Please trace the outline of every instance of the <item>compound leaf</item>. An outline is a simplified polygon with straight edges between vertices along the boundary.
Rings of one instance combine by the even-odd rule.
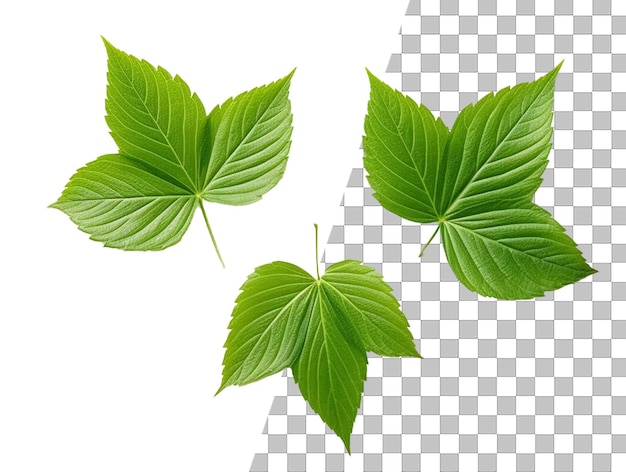
[[[108,57],[106,120],[119,150],[117,155],[102,156],[76,172],[53,207],[64,211],[81,229],[106,246],[129,250],[160,250],[177,243],[186,231],[196,208],[200,207],[218,255],[221,260],[203,205],[203,200],[233,205],[242,205],[254,202],[278,183],[285,169],[291,138],[291,115],[288,91],[293,72],[274,83],[245,92],[217,107],[207,116],[201,101],[182,79],[116,48],[103,38]]]
[[[229,325],[230,331],[225,346],[223,378],[219,391],[230,385],[244,385],[290,367],[304,398],[328,426],[336,432],[350,452],[350,436],[362,395],[367,363],[366,351],[371,351],[388,356],[404,356],[419,357],[407,321],[389,287],[374,270],[357,261],[348,260],[331,265],[324,275],[316,279],[298,267],[284,262],[275,262],[258,267],[243,285]]]
[[[585,261],[575,243],[549,214],[532,203],[533,196],[540,185],[551,147],[553,94],[560,65],[534,82],[520,84],[485,96],[474,105],[469,105],[462,110],[450,131],[422,105],[392,89],[370,73],[371,95],[365,120],[364,163],[374,195],[385,208],[404,218],[421,223],[437,222],[442,234],[442,241],[450,266],[461,282],[481,295],[506,299],[523,299],[541,296],[546,292],[574,283],[595,272]]]

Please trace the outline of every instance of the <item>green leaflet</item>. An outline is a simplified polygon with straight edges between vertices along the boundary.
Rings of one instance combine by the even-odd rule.
[[[201,209],[220,261],[220,255],[202,203],[203,200],[232,205],[243,205],[255,202],[278,183],[284,173],[291,141],[292,121],[288,91],[293,72],[278,81],[243,93],[214,108],[208,116],[200,100],[179,76],[172,77],[166,70],[122,52],[104,40],[108,56],[108,80],[106,104],[106,120],[119,150],[119,154],[102,156],[79,170],[72,176],[61,196],[51,207],[62,210],[84,231],[106,246],[128,250],[160,250],[179,242],[190,223],[197,206]]]
[[[387,356],[404,356],[419,357],[405,317],[399,309],[399,303],[391,293],[391,289],[377,272],[357,261],[347,260],[331,265],[322,277],[315,278],[297,266],[284,262],[274,262],[256,268],[243,285],[232,314],[224,359],[223,379],[218,393],[229,385],[245,385],[290,367],[303,396],[328,426],[336,432],[350,452],[350,435],[360,402],[366,375],[367,351]]]
[[[586,264],[580,262],[581,254],[560,225],[543,209],[533,204],[528,204],[523,207],[504,210],[496,210],[457,218],[441,226],[442,239],[448,260],[458,278],[471,290],[503,299],[520,299],[532,296],[542,296],[545,291],[558,289],[570,281],[576,281],[590,274]]]
[[[450,130],[423,105],[418,105],[410,98],[391,88],[369,73],[371,92],[365,124],[364,163],[374,195],[385,208],[406,219],[421,223],[438,223],[448,262],[461,282],[470,289],[482,295],[504,299],[528,299],[578,281],[596,271],[588,266],[574,242],[547,212],[532,203],[533,196],[540,185],[551,147],[553,92],[560,65],[540,79],[490,94],[463,109]]]

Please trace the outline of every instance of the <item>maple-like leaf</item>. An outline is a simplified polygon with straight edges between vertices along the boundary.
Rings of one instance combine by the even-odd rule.
[[[106,104],[106,120],[120,151],[116,154],[104,155],[80,169],[72,176],[61,196],[52,206],[65,212],[79,228],[106,246],[128,250],[161,250],[179,242],[187,229],[197,208],[201,210],[218,255],[221,260],[203,204],[203,200],[231,205],[243,205],[255,202],[278,183],[284,173],[291,141],[292,121],[288,91],[293,72],[276,82],[244,92],[216,107],[207,115],[199,98],[179,76],[172,77],[166,70],[122,52],[104,40],[108,56],[108,80]]]
[[[330,428],[334,430],[350,452],[350,435],[361,400],[366,373],[367,351],[386,356],[402,356],[419,357],[407,321],[389,287],[375,270],[355,260],[347,260],[331,265],[322,276],[315,278],[296,265],[279,261],[257,267],[243,285],[232,314],[224,359],[223,380],[218,392],[231,385],[243,385],[256,381],[290,367],[302,394],[312,408]]]
[[[425,107],[385,84],[369,72],[371,92],[365,124],[364,164],[375,198],[388,210],[411,221],[438,224],[435,234],[440,231],[445,252],[452,270],[466,287],[482,295],[504,299],[525,299],[539,296],[580,280],[596,272],[585,261],[575,243],[549,214],[531,201],[540,184],[551,147],[553,95],[559,65],[540,79],[500,90],[497,94],[490,94],[463,109],[450,130]]]

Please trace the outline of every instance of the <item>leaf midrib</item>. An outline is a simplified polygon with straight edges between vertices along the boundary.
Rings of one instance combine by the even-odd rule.
[[[362,310],[354,304],[354,302],[343,293],[331,283],[326,281],[322,281],[325,285],[329,287],[339,295],[343,299],[351,305],[361,316],[365,317],[365,316]],[[367,302],[370,302],[374,304],[384,306],[368,298],[355,294],[354,297],[359,298]],[[380,316],[376,313],[372,312],[372,315],[380,319],[385,320],[385,317]],[[344,283],[346,285],[353,286],[352,284]]]
[[[331,338],[327,334],[323,305],[321,303],[322,292],[321,287],[323,281],[320,277],[317,291],[318,295],[319,311],[320,321],[323,334],[323,340],[326,350],[326,359],[327,369],[330,386],[330,391],[337,391],[336,387],[337,383],[334,381],[334,377],[338,377],[339,386],[344,393],[345,397],[350,398],[351,396],[346,383],[341,381],[341,377],[330,375],[333,370],[329,353],[328,345],[332,343]],[[340,408],[350,415],[352,414],[351,410],[345,404],[345,402],[332,402],[336,409]],[[346,366],[341,357],[337,360],[346,368]],[[354,387],[357,388],[350,380],[350,384]],[[348,380],[355,377],[353,376],[347,378]],[[343,421],[340,418],[340,427]],[[330,299],[326,301],[330,304]],[[348,344],[347,338],[345,343]]]
[[[527,252],[522,251],[505,244],[481,234],[453,220],[446,220],[443,224],[448,224],[454,226],[479,237],[479,238],[501,246],[506,249],[510,252],[523,255],[546,263],[556,267],[562,268],[562,265],[551,262],[544,258],[539,257]]]
[[[182,197],[186,197],[195,199],[199,198],[197,196],[189,194],[184,194],[180,195],[171,195],[149,196],[122,197],[112,197],[110,198],[106,197],[100,198],[80,199],[79,201],[73,200],[69,200],[61,203],[70,203],[77,202],[81,203],[86,202],[100,202],[104,200],[109,201],[120,201],[135,200],[133,201],[142,200],[152,200],[173,199],[177,199]]]

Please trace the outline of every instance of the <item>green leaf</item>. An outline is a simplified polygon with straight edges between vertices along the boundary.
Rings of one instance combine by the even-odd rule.
[[[461,217],[442,223],[441,228],[442,239],[448,260],[457,277],[470,289],[483,295],[506,299],[524,299],[542,296],[546,290],[554,290],[575,282],[593,273],[570,238],[564,233],[564,229],[543,209],[533,204],[528,204],[523,207],[503,210],[497,210]]]
[[[435,120],[431,112],[423,105],[419,106],[414,101],[389,87],[374,76],[368,70],[371,86],[371,96],[368,106],[368,115],[365,121],[364,147],[366,151],[364,162],[369,174],[369,183],[375,191],[374,195],[384,207],[402,217],[414,221],[425,223],[438,221],[438,211],[435,202],[436,186],[441,169],[442,157],[449,131],[440,119]]]
[[[241,94],[229,102],[226,110],[222,107],[219,125],[216,129],[209,165],[204,182],[203,197],[210,201],[233,205],[245,205],[259,200],[261,196],[276,185],[284,173],[291,141],[291,114],[288,91],[293,71],[289,75],[269,85],[263,86]]]
[[[348,452],[350,452],[350,436],[360,403],[366,376],[367,358],[365,349],[349,316],[341,307],[333,305],[329,287],[325,284],[320,284],[316,291],[314,314],[308,327],[306,339],[299,356],[292,367],[295,382],[299,385],[300,391],[311,407],[321,418],[342,440]]]
[[[173,77],[162,67],[156,68],[147,62],[140,60],[117,49],[104,39],[108,57],[108,82],[105,106],[107,113],[106,120],[112,136],[119,148],[120,154],[138,161],[170,181],[192,193],[198,188],[199,172],[197,157],[202,129],[206,118],[205,110],[197,95],[191,93],[186,83],[178,76]]]
[[[243,285],[232,314],[224,359],[223,379],[218,393],[229,385],[243,385],[276,373],[287,367],[292,367],[294,378],[306,400],[328,426],[336,432],[350,452],[350,436],[360,402],[366,375],[367,351],[387,356],[404,356],[419,357],[407,321],[389,287],[374,270],[357,261],[349,260],[331,265],[324,275],[316,279],[297,266],[283,262],[276,262],[258,267]]]
[[[409,220],[421,223],[437,222],[448,261],[460,281],[470,289],[486,296],[508,299],[532,298],[580,280],[595,272],[585,261],[575,243],[549,214],[531,202],[541,182],[551,148],[553,93],[560,65],[534,82],[520,84],[488,95],[462,110],[450,131],[422,105],[392,89],[370,73],[371,93],[365,124],[364,163],[374,195],[385,208]]]
[[[444,157],[445,170],[440,176],[437,197],[439,205],[438,212],[442,219],[452,219],[459,216],[492,210],[496,204],[504,208],[508,208],[531,201],[542,180],[541,176],[548,163],[548,158],[551,147],[553,95],[559,65],[549,73],[534,82],[519,84],[511,89],[507,87],[496,94],[488,94],[475,105],[468,105],[460,114],[452,128]]]
[[[408,330],[409,325],[406,318],[399,309],[399,304],[391,292],[391,288],[374,269],[354,260],[348,260],[331,265],[327,270],[322,278],[328,287],[330,294],[336,305],[342,303],[347,305],[346,310],[350,309],[361,315],[355,322],[366,350],[384,356],[414,356],[416,352],[413,338]]]
[[[53,207],[64,211],[81,229],[106,246],[129,250],[160,250],[177,243],[182,237],[190,223],[196,208],[200,207],[218,256],[221,260],[203,205],[202,200],[232,205],[244,205],[256,201],[277,184],[284,172],[288,156],[292,127],[288,91],[293,72],[274,83],[245,92],[214,108],[208,117],[200,100],[179,76],[172,77],[166,70],[122,52],[104,40],[108,58],[108,79],[106,105],[106,120],[119,150],[118,154],[102,156],[76,172]]]
[[[257,268],[241,288],[242,292],[237,299],[229,326],[230,332],[225,345],[227,349],[224,359],[223,379],[220,391],[228,385],[244,385],[279,372],[293,363],[301,350],[315,302],[315,279],[299,267],[285,262],[275,262]]]
[[[92,239],[103,242],[105,246],[123,249],[145,250],[163,249],[176,243],[181,239],[190,223],[198,200],[186,190],[148,171],[137,161],[118,155],[104,155],[80,169],[71,179],[63,194],[53,206],[65,212],[80,229],[90,234]]]

